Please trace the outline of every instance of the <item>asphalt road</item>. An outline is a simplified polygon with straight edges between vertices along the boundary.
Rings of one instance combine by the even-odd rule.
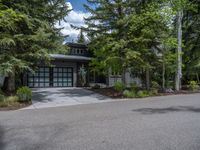
[[[7,112],[0,112],[0,150],[200,150],[200,94],[195,94],[193,95],[189,95],[173,96],[150,98],[139,100],[120,101],[103,103],[72,106],[31,110],[26,110]]]

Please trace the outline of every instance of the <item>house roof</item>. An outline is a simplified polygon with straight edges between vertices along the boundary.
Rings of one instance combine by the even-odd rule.
[[[82,60],[87,61],[89,61],[93,58],[84,56],[70,55],[56,54],[50,54],[50,57],[56,59],[72,60],[79,60],[84,61]]]
[[[74,47],[87,49],[88,48],[86,44],[74,43],[67,43],[66,45],[70,47]]]

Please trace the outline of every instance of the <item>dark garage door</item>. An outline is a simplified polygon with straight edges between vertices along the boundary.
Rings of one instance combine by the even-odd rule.
[[[72,87],[73,85],[73,68],[69,67],[52,67],[54,68],[46,67],[41,67],[34,73],[36,74],[29,74],[28,77],[28,86],[31,87]]]

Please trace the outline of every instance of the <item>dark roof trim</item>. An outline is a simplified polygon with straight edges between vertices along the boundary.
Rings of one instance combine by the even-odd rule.
[[[87,48],[87,45],[86,44],[74,43],[66,43],[67,46],[72,47],[85,48]]]
[[[93,59],[90,57],[81,56],[69,55],[55,54],[50,54],[50,57],[54,59],[70,60],[75,60],[79,61],[77,60],[84,61],[82,60],[86,61],[89,61]]]

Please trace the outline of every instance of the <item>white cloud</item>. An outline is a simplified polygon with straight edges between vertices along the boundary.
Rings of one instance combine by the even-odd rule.
[[[66,40],[70,42],[73,40],[74,41],[76,40],[78,35],[80,31],[78,30],[76,30],[70,27],[71,24],[78,27],[85,26],[84,21],[84,17],[86,17],[86,18],[91,15],[89,13],[85,13],[81,11],[75,11],[73,9],[65,18],[65,20],[68,22],[61,21],[60,24],[57,24],[56,27],[60,27],[64,28],[60,31],[65,35],[67,35],[70,37]],[[71,3],[68,2],[67,5],[72,9],[72,7]]]

